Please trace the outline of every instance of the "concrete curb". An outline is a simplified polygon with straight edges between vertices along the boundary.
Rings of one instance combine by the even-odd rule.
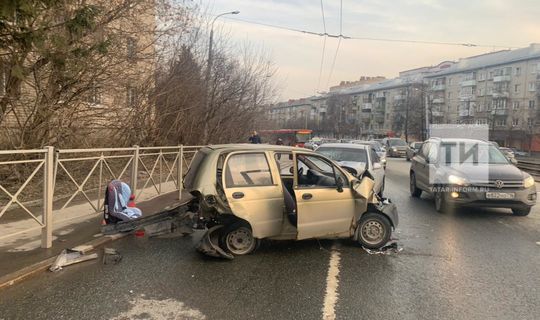
[[[19,270],[6,275],[0,277],[0,290],[11,286],[22,281],[27,278],[33,275],[46,270],[51,266],[56,259],[57,256],[52,256],[54,257],[47,258],[39,262],[23,268]],[[130,234],[131,233],[123,233],[117,234],[104,236],[94,239],[84,244],[74,247],[75,248],[84,253],[94,250],[101,246],[105,244],[122,238]]]

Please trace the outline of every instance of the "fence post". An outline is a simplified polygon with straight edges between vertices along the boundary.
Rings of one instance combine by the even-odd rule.
[[[178,200],[182,200],[183,180],[183,157],[184,159],[183,150],[184,146],[180,145],[178,158],[177,165],[177,170],[178,196]]]
[[[131,187],[132,195],[136,194],[138,178],[138,172],[139,152],[139,146],[135,144],[134,149],[135,147],[131,168]]]
[[[46,151],[44,158],[44,163],[43,202],[43,212],[42,221],[44,225],[41,236],[41,248],[48,248],[52,247],[53,213],[53,205],[54,183],[54,147],[50,146],[45,147]]]

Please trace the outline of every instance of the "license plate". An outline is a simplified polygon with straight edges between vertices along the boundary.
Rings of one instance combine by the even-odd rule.
[[[486,195],[486,199],[514,199],[515,197],[515,193],[494,192],[493,192],[487,192]]]

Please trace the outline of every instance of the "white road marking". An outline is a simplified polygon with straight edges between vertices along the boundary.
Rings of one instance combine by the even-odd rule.
[[[329,262],[329,267],[326,282],[326,290],[323,307],[323,320],[334,320],[336,317],[335,308],[338,298],[339,273],[340,255],[336,245],[334,244],[331,250],[331,254]]]
[[[141,296],[137,297],[130,302],[130,310],[121,313],[111,320],[138,319],[152,319],[159,320],[176,319],[181,320],[185,319],[196,320],[203,320],[207,317],[198,310],[189,308],[182,302],[172,299],[159,300],[149,299],[145,299],[142,294]],[[129,293],[133,293],[131,289]]]

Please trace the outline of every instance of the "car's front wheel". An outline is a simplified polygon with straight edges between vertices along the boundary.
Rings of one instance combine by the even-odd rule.
[[[378,249],[385,245],[389,241],[391,234],[391,226],[390,222],[387,217],[379,213],[375,213],[367,213],[362,216],[358,225],[357,228],[358,235],[357,236],[359,244],[364,247],[370,249]]]
[[[526,216],[530,213],[531,209],[531,207],[527,207],[529,208],[517,209],[512,209],[513,216],[514,215],[519,216]]]
[[[246,255],[252,253],[258,246],[259,240],[253,237],[251,227],[247,223],[243,222],[236,222],[224,227],[220,239],[220,246],[227,251],[235,255]]]

